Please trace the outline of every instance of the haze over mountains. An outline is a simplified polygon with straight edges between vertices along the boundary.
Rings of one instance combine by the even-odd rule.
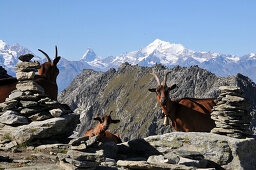
[[[127,62],[133,65],[148,66],[154,66],[156,63],[164,65],[171,68],[175,66],[175,65],[186,66],[196,65],[220,76],[236,75],[237,73],[241,73],[247,76],[256,82],[255,69],[256,71],[256,54],[252,53],[242,56],[228,55],[211,52],[197,52],[186,48],[181,44],[175,44],[157,39],[150,44],[138,50],[122,54],[119,56],[111,56],[104,58],[97,56],[93,49],[89,48],[86,51],[79,61],[67,61],[63,55],[58,65],[60,72],[57,81],[60,91],[67,87],[70,84],[74,77],[81,73],[83,69],[91,69],[99,71],[106,71],[110,68],[118,68],[122,63]],[[0,39],[0,65],[6,69],[10,75],[15,75],[14,67],[18,61],[17,56],[27,53],[34,53],[17,44],[15,45],[9,45]],[[40,62],[45,62],[38,57],[34,59],[40,60]],[[60,46],[58,50],[62,50]]]

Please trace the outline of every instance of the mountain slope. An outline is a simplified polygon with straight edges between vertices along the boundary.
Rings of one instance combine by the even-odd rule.
[[[237,85],[245,91],[245,96],[250,99],[251,104],[256,105],[256,85],[248,78],[240,74],[225,78],[217,76],[205,70],[195,66],[191,67],[183,67],[177,66],[172,69],[168,69],[161,65],[157,65],[152,68],[148,67],[134,66],[124,62],[117,71],[112,69],[106,72],[98,72],[91,70],[85,70],[73,80],[70,86],[59,94],[58,99],[61,103],[65,103],[71,106],[76,112],[81,114],[80,118],[82,123],[77,129],[78,135],[82,135],[96,123],[92,119],[96,114],[109,113],[112,109],[114,112],[113,117],[121,120],[120,124],[116,125],[111,125],[110,129],[115,132],[119,133],[122,139],[133,139],[139,137],[143,137],[156,134],[162,134],[168,131],[172,128],[163,126],[163,121],[161,118],[161,111],[155,95],[149,92],[148,89],[156,86],[156,81],[150,73],[153,68],[162,79],[165,71],[170,70],[167,83],[168,85],[177,84],[178,88],[172,91],[170,94],[172,98],[192,97],[201,98],[217,97],[219,93],[218,87],[224,85]]]

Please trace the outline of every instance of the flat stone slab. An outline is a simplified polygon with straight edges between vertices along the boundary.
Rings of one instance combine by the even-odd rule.
[[[23,54],[25,55],[21,55],[17,58],[20,58],[18,59],[24,62],[28,62],[35,56],[31,54]]]
[[[193,170],[196,168],[190,167],[186,167],[188,166],[174,164],[160,163],[149,163],[145,161],[130,161],[121,160],[117,161],[117,166],[123,167],[131,169],[158,169],[156,168],[163,169],[178,169],[189,170]]]
[[[48,138],[55,137],[55,138],[60,136],[64,137],[66,135],[70,135],[76,126],[76,125],[79,121],[79,115],[75,114],[69,114],[61,117],[48,119],[43,121],[34,121],[27,125],[20,126],[11,131],[10,136],[19,144],[21,144],[25,142],[30,142],[34,140],[40,139],[44,139]]]
[[[185,150],[194,151],[204,156],[204,159],[212,161],[220,165],[226,169],[255,169],[256,165],[256,141],[254,138],[238,139],[220,135],[209,133],[191,132],[187,133],[183,132],[173,132],[168,134],[152,136],[143,139],[148,142],[152,146],[160,152],[166,154],[169,152],[173,152],[176,150]]]

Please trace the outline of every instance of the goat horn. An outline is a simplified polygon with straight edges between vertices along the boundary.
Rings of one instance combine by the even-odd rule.
[[[112,112],[113,114],[113,111],[112,110],[109,114],[110,116]]]
[[[56,47],[55,45],[55,60],[58,56],[57,45]]]
[[[51,62],[51,60],[49,56],[43,51],[40,49],[38,49],[39,51],[43,53],[46,57],[48,62]]]
[[[159,86],[161,85],[160,81],[157,75],[153,72],[151,73],[150,74],[154,76]]]
[[[167,72],[166,72],[164,76],[163,85],[166,85],[167,77],[167,76],[170,72],[171,71]]]

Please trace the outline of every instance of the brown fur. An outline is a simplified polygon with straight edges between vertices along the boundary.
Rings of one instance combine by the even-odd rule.
[[[89,138],[99,135],[100,136],[99,141],[104,143],[107,142],[115,142],[116,144],[118,143],[122,143],[121,139],[120,138],[118,133],[114,134],[113,134],[109,131],[107,129],[111,123],[117,123],[121,121],[119,120],[112,120],[110,116],[111,115],[105,115],[101,117],[95,117],[94,120],[98,120],[99,122],[94,128],[87,131],[84,136],[89,136]]]
[[[41,86],[42,86],[45,91],[46,95],[50,97],[51,99],[56,100],[57,100],[58,90],[56,79],[59,73],[59,69],[57,67],[57,63],[58,63],[60,59],[59,55],[57,58],[57,47],[56,49],[56,55],[53,61],[54,62],[48,61],[43,64],[42,63],[40,68],[38,71],[38,75],[35,76],[35,82],[36,82]],[[13,77],[11,78],[1,79],[0,82],[0,103],[4,102],[6,98],[10,95],[12,91],[16,89],[17,79]]]
[[[193,98],[173,99],[171,100],[169,96],[169,92],[177,86],[175,85],[170,87],[166,86],[166,77],[168,73],[165,74],[164,82],[162,86],[158,78],[155,73],[153,73],[158,83],[158,87],[156,88],[149,89],[150,92],[156,92],[158,102],[159,102],[164,114],[170,118],[172,127],[177,131],[190,132],[209,132],[216,126],[214,120],[211,119],[211,115],[212,109],[216,104],[214,99],[197,99]]]

